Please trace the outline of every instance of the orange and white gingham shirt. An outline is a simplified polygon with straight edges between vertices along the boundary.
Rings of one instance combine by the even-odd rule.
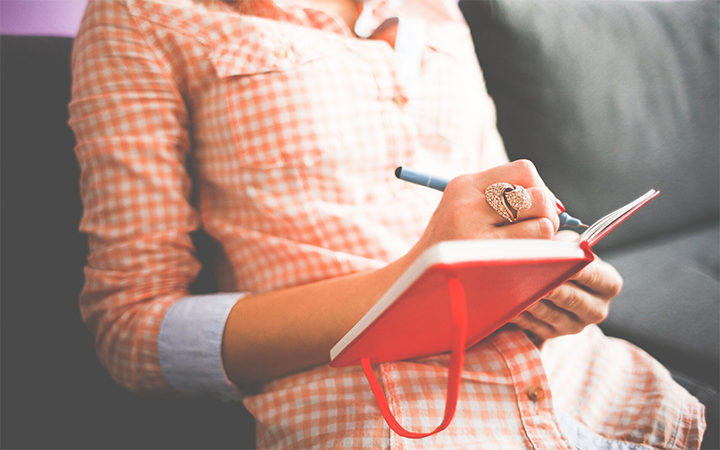
[[[242,400],[258,421],[258,446],[282,448],[343,447],[538,449],[603,448],[698,448],[704,425],[702,405],[674,382],[663,367],[629,343],[604,337],[596,327],[588,327],[582,334],[551,340],[539,351],[521,331],[509,326],[468,350],[458,410],[448,430],[420,441],[395,436],[384,423],[360,368],[315,367],[259,386],[253,395],[244,395],[225,378],[219,345],[228,312],[241,293],[257,293],[378,267],[404,254],[419,237],[440,195],[393,179],[396,165],[424,167],[447,177],[504,162],[504,150],[495,125],[495,108],[485,90],[468,31],[454,2],[442,0],[371,0],[375,27],[390,16],[401,16],[413,34],[399,33],[397,51],[382,41],[356,39],[342,20],[322,12],[269,0],[252,1],[252,15],[242,15],[220,0],[90,0],[74,47],[71,123],[76,135],[84,210],[81,229],[89,235],[90,251],[80,303],[83,318],[96,337],[98,356],[114,378],[129,389],[158,395],[207,394]],[[393,412],[404,427],[423,430],[439,424],[444,408],[447,355],[376,366]],[[189,233],[201,226],[220,243],[216,269],[222,294],[191,297],[187,289],[199,270]]]

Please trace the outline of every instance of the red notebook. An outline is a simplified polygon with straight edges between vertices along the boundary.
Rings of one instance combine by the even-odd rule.
[[[482,240],[441,242],[426,250],[366,314],[331,350],[331,366],[338,367],[361,364],[385,419],[393,430],[404,437],[421,438],[441,431],[449,425],[455,410],[465,349],[480,341],[574,275],[594,259],[591,247],[615,227],[656,196],[660,191],[651,190],[641,197],[597,221],[586,230],[575,243],[545,240]],[[405,429],[393,418],[380,385],[372,371],[371,364],[422,357],[451,351],[447,400],[444,419],[436,429],[428,432],[413,432]]]

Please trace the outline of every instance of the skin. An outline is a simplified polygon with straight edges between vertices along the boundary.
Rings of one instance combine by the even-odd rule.
[[[524,329],[538,345],[548,339],[564,335],[580,333],[587,325],[602,322],[608,315],[611,300],[620,292],[623,282],[622,278],[615,268],[595,255],[595,260],[589,265],[543,299],[529,308],[510,322]],[[559,240],[574,240],[578,235],[571,231],[564,230],[557,233],[554,239]]]
[[[456,239],[504,239],[523,238],[546,239],[571,239],[576,236],[558,231],[558,213],[554,196],[547,188],[531,162],[524,160],[507,163],[506,154],[498,155],[483,155],[485,167],[497,166],[483,172],[458,176],[449,183],[438,206],[419,240],[406,255],[382,268],[272,292],[243,297],[232,309],[225,327],[222,345],[222,356],[228,378],[238,385],[265,381],[319,364],[329,363],[329,350],[369,309],[423,251],[437,242]],[[622,279],[614,267],[597,258],[572,279],[511,321],[526,331],[536,344],[557,336],[578,333],[588,325],[604,320],[608,313],[610,301],[621,289]],[[521,220],[510,225],[487,205],[484,193],[486,187],[497,182],[504,182],[524,186],[532,197],[533,207],[521,213]],[[352,30],[360,11],[355,0],[293,0],[295,4],[318,9],[342,18]]]
[[[459,239],[511,239],[518,238],[551,239],[556,235],[559,224],[554,195],[548,190],[531,162],[520,160],[477,173],[462,175],[450,181],[441,200],[419,240],[406,255],[382,268],[272,292],[245,297],[237,302],[230,313],[223,336],[222,356],[229,379],[239,385],[265,381],[319,364],[329,363],[329,350],[365,313],[422,252],[430,246],[441,241]],[[619,291],[622,281],[616,271],[607,263],[596,261],[588,266],[572,280],[559,288],[512,322],[542,340],[565,334],[577,333],[590,323],[596,323],[606,317],[610,299]],[[510,224],[492,210],[486,202],[483,189],[498,181],[524,186],[532,197],[533,207],[522,212],[521,221]]]

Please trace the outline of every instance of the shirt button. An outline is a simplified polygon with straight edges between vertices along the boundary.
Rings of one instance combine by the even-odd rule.
[[[542,387],[536,385],[532,385],[527,389],[526,393],[529,399],[534,402],[537,402],[543,399],[545,395],[544,391]]]
[[[395,95],[392,99],[393,102],[399,106],[401,106],[405,105],[408,101],[408,97],[407,97],[403,95]]]
[[[289,55],[288,50],[284,48],[276,48],[273,53],[274,53],[275,57],[279,59],[286,59]]]

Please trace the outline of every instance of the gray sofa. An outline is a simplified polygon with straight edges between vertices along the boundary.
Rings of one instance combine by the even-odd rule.
[[[602,326],[608,334],[625,337],[646,349],[672,370],[676,378],[707,405],[709,426],[704,448],[719,448],[718,441],[718,104],[718,4],[714,2],[617,2],[609,0],[481,1],[461,0],[460,4],[470,24],[490,93],[497,102],[499,126],[511,158],[533,158],[549,185],[573,214],[589,222],[653,187],[661,190],[661,196],[611,234],[598,250],[601,256],[614,263],[625,276],[625,290],[614,302],[609,319]],[[73,136],[67,125],[70,78],[69,63],[72,38],[1,36],[1,105],[2,301],[2,448],[251,448],[254,444],[252,417],[238,404],[226,404],[208,399],[154,399],[127,392],[115,384],[96,360],[92,337],[80,320],[77,303],[87,251],[86,240],[77,230],[81,210]],[[208,263],[191,289],[196,293],[211,292],[217,287]],[[212,242],[201,233],[194,236],[200,259],[208,262]]]
[[[705,444],[717,449],[718,414],[720,277],[719,258],[720,78],[720,3],[716,1],[512,0],[483,1],[461,0],[460,4],[470,26],[488,90],[496,102],[499,128],[511,159],[526,158],[533,160],[547,183],[572,213],[589,223],[654,187],[662,192],[659,197],[609,235],[595,248],[599,255],[616,266],[625,279],[624,289],[611,305],[610,317],[600,325],[607,334],[625,338],[646,350],[666,365],[679,381],[706,404],[709,429]]]
[[[80,319],[78,296],[83,283],[83,269],[87,256],[87,240],[77,231],[82,209],[79,192],[79,167],[73,151],[75,140],[67,124],[70,93],[70,57],[73,39],[60,37],[2,35],[0,39],[0,89],[2,93],[0,124],[2,231],[1,321],[2,389],[0,448],[17,449],[147,449],[160,448],[177,449],[254,448],[254,421],[240,403],[222,403],[210,398],[161,399],[134,394],[117,385],[100,364],[94,350],[94,339]],[[209,292],[216,288],[207,264],[191,289],[197,293]],[[208,261],[210,244],[206,235],[194,235],[201,259]]]

